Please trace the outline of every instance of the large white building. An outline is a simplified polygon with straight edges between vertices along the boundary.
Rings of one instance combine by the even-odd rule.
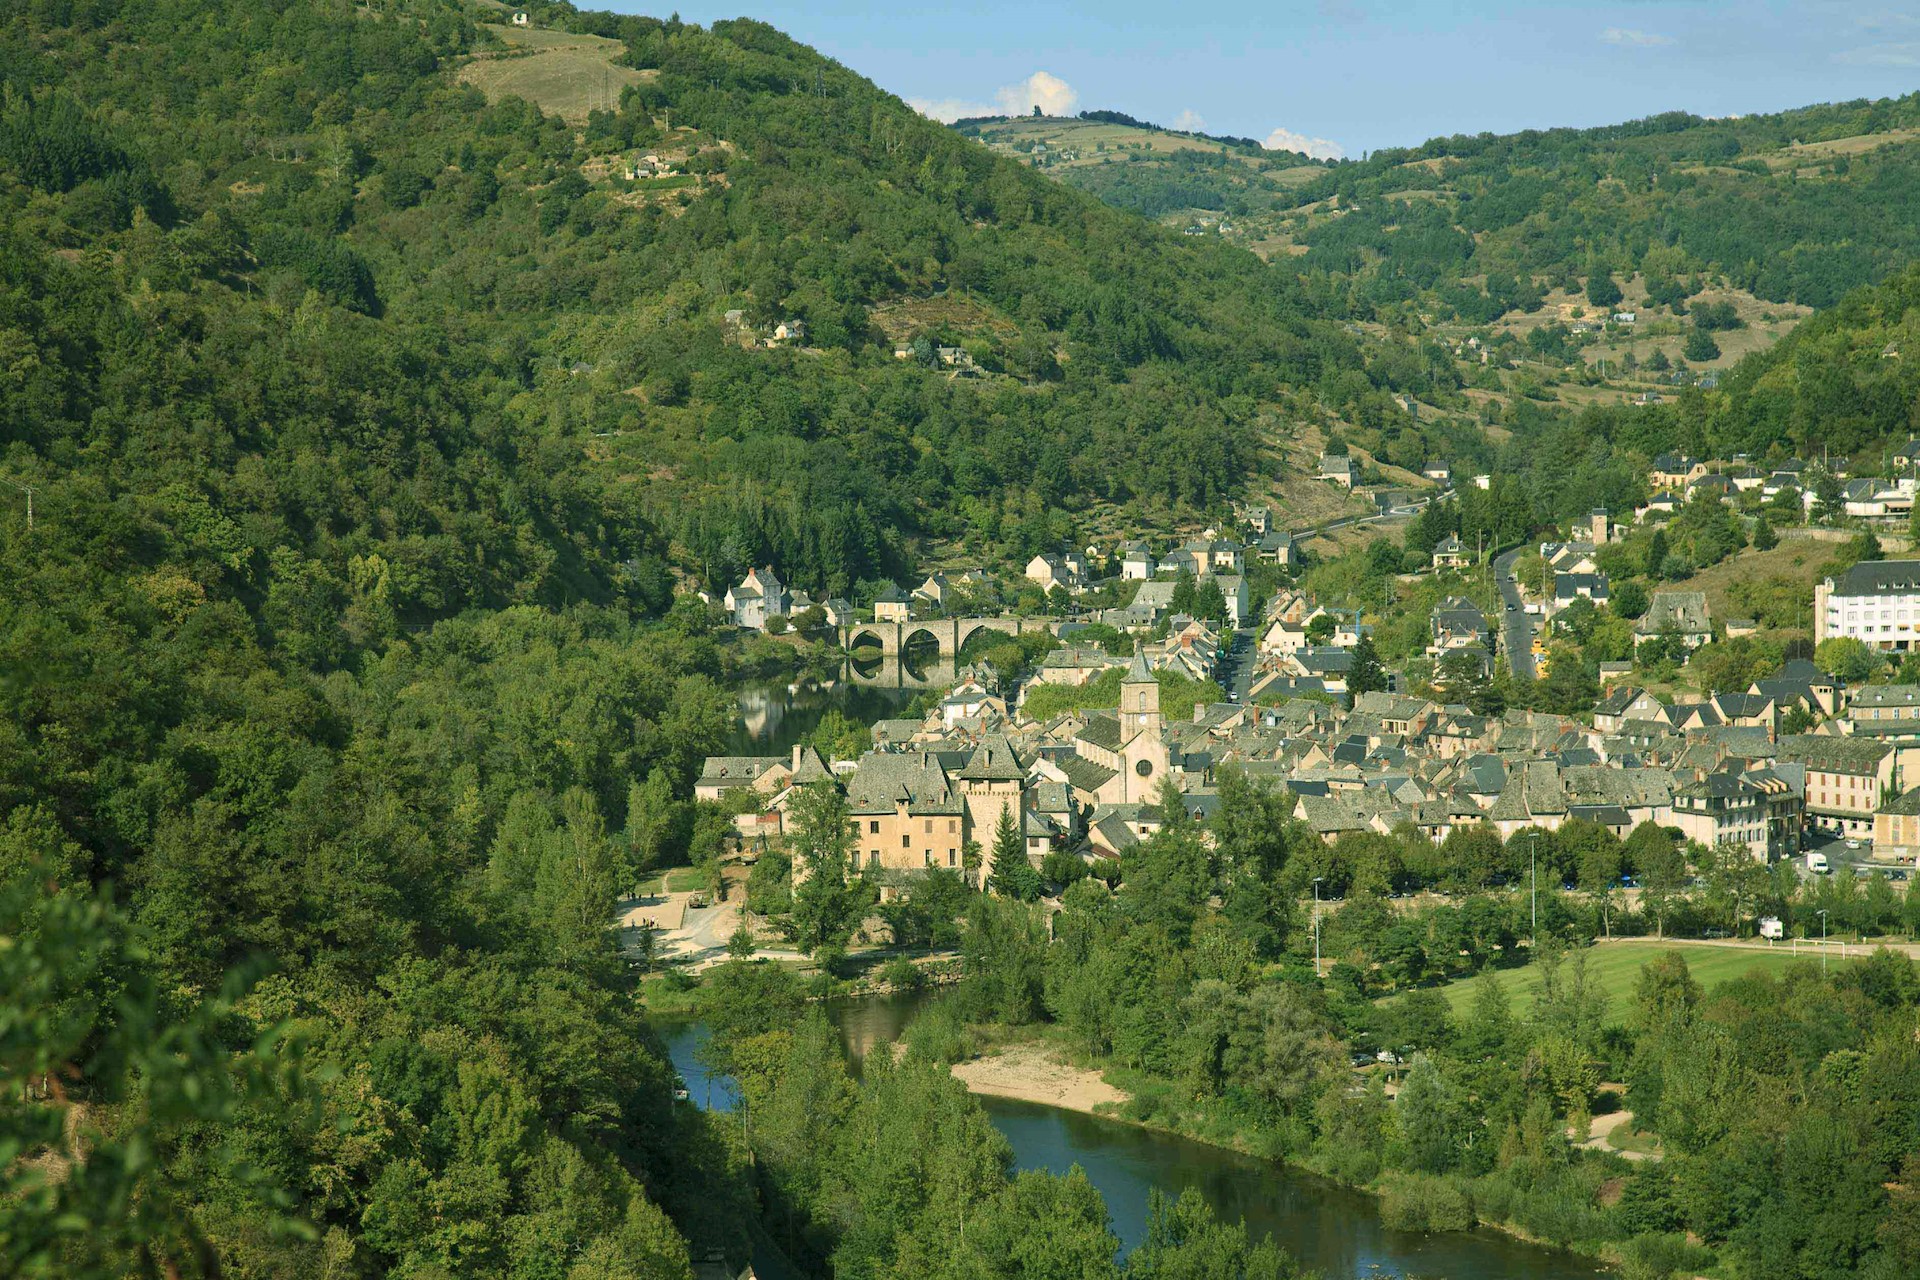
[[[1920,561],[1912,560],[1858,562],[1837,579],[1829,578],[1814,587],[1814,625],[1816,642],[1835,637],[1852,637],[1882,651],[1906,652],[1920,647],[1920,630]]]

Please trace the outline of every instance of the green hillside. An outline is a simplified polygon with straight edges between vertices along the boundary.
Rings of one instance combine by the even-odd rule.
[[[1073,187],[1090,192],[1106,202],[1187,229],[1211,228],[1237,241],[1243,238],[1231,223],[1292,205],[1292,190],[1323,176],[1323,166],[1297,153],[1267,150],[1256,141],[1165,129],[1112,112],[1095,111],[1074,118],[1037,116],[971,119],[957,123],[954,129]]]
[[[1247,142],[1081,121],[1013,118],[957,126],[1059,180],[1174,228],[1242,245],[1299,273],[1309,295],[1360,323],[1369,337],[1424,337],[1455,356],[1459,381],[1484,421],[1503,422],[1518,398],[1561,400],[1571,405],[1618,403],[1705,376],[1710,383],[1749,353],[1769,349],[1814,309],[1830,306],[1853,288],[1883,280],[1920,252],[1920,226],[1905,211],[1920,201],[1920,95],[1726,119],[1672,113],[1602,128],[1451,137],[1329,165],[1294,165]]]
[[[749,562],[821,591],[900,571],[935,538],[1000,552],[1057,539],[1080,513],[1121,502],[1196,515],[1245,485],[1259,438],[1336,390],[1351,405],[1391,403],[1359,342],[1252,255],[1171,235],[988,153],[760,23],[687,24],[534,5],[534,39],[448,0],[342,5],[313,0],[134,0],[0,6],[0,818],[0,1272],[10,1276],[681,1277],[712,1251],[742,1262],[763,1209],[809,1273],[874,1274],[938,1253],[976,1275],[1070,1194],[1099,1267],[1113,1260],[1097,1194],[1037,1175],[1009,1184],[1004,1145],[941,1067],[915,1062],[853,1082],[776,975],[741,1000],[735,1035],[835,1070],[804,1103],[753,1116],[760,1145],[823,1157],[831,1182],[799,1184],[790,1164],[749,1170],[731,1134],[672,1099],[672,1074],[640,1010],[633,967],[606,927],[617,892],[695,839],[691,779],[730,724],[722,652],[682,577],[719,585]],[[895,342],[966,343],[984,373],[959,379]],[[771,324],[793,319],[808,336],[769,348]],[[969,1222],[964,1248],[948,1240],[947,1209]]]

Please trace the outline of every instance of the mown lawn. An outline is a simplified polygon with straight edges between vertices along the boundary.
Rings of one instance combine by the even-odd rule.
[[[1768,950],[1695,946],[1672,947],[1682,952],[1694,979],[1707,989],[1755,971],[1778,975],[1798,959],[1818,964],[1817,952],[1803,944],[1797,957],[1790,943]],[[1589,974],[1608,995],[1610,1021],[1625,1021],[1631,1006],[1635,986],[1644,963],[1672,945],[1655,939],[1596,944],[1585,952]],[[1540,967],[1531,963],[1522,967],[1491,971],[1491,976],[1505,987],[1516,1013],[1524,1013],[1541,986]],[[1468,1014],[1481,977],[1455,981],[1438,988],[1458,1017]],[[1848,960],[1860,958],[1866,953],[1858,946],[1848,947]],[[1829,966],[1844,963],[1836,946],[1830,953]]]

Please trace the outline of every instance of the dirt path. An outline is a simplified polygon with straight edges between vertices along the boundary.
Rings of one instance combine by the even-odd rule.
[[[1631,1162],[1656,1161],[1661,1157],[1656,1153],[1616,1149],[1610,1141],[1615,1131],[1623,1127],[1631,1131],[1633,1118],[1632,1111],[1620,1110],[1592,1118],[1587,1139],[1575,1145],[1582,1148],[1609,1151]]]
[[[1036,1045],[1016,1045],[994,1055],[954,1065],[951,1072],[974,1093],[1048,1105],[1090,1114],[1105,1106],[1115,1106],[1128,1100],[1128,1094],[1106,1082],[1099,1072],[1078,1068],[1055,1060],[1046,1048]]]

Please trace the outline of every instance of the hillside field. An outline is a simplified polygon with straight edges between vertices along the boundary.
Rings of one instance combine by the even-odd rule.
[[[1797,962],[1818,963],[1817,946],[1803,943],[1797,953],[1790,942],[1768,950],[1741,946],[1718,947],[1695,945],[1676,946],[1672,941],[1637,939],[1597,944],[1586,952],[1588,971],[1607,994],[1609,1023],[1624,1023],[1631,1007],[1635,985],[1643,966],[1661,952],[1672,949],[1682,950],[1693,978],[1708,992],[1718,985],[1757,971],[1775,977]],[[1455,981],[1438,988],[1457,1018],[1468,1015],[1482,976],[1489,976],[1505,988],[1516,1014],[1523,1015],[1541,987],[1539,965],[1531,963],[1518,968],[1493,970],[1487,974]],[[1848,960],[1861,958],[1867,952],[1859,946],[1847,947]],[[1843,963],[1836,943],[1828,964]]]
[[[481,25],[508,47],[503,51],[481,51],[459,72],[459,78],[480,88],[491,102],[516,95],[575,124],[584,123],[591,109],[618,109],[620,94],[625,87],[646,82],[654,74],[613,63],[625,51],[622,42],[593,35],[498,24]]]

